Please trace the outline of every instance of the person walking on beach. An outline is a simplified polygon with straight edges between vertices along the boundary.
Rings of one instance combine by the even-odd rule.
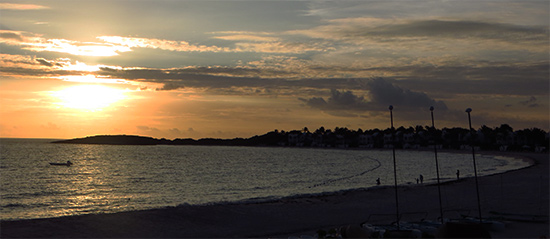
[[[423,184],[423,175],[421,174],[419,175],[420,183]]]
[[[377,181],[377,185],[380,185],[380,178],[377,178],[376,183]]]
[[[458,169],[456,172],[457,179],[458,181],[460,176],[460,172]]]

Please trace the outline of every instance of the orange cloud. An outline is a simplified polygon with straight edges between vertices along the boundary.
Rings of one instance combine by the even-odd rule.
[[[262,36],[246,34],[233,34],[235,35],[219,36],[213,37],[216,39],[228,40],[233,41],[246,41],[265,42],[271,42],[279,40],[279,38],[274,37]]]
[[[139,38],[130,37],[112,36],[101,36],[97,38],[109,43],[116,44],[122,47],[133,48],[139,47],[140,48],[149,48],[165,50],[174,51],[184,51],[207,52],[220,52],[229,51],[229,49],[215,46],[195,45],[189,43],[185,41],[177,41],[161,39]]]
[[[11,45],[23,46],[21,49],[39,52],[45,51],[66,53],[74,55],[93,56],[113,56],[118,55],[119,52],[123,52],[132,51],[129,47],[111,44],[88,42],[82,42],[63,39],[47,39],[38,34],[34,34],[21,31],[0,30],[0,43]]]
[[[40,5],[32,4],[24,4],[6,3],[0,3],[0,9],[9,10],[34,10],[45,9],[49,9],[49,7]]]

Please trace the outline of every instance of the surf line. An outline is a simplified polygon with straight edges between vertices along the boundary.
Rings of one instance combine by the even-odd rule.
[[[357,174],[349,176],[339,178],[335,179],[331,179],[318,184],[312,185],[314,186],[310,186],[307,188],[312,188],[324,185],[335,182],[345,180],[347,180],[351,178],[361,176],[365,174],[374,170],[378,169],[381,165],[380,161],[374,158],[368,157],[367,158],[372,160],[376,162],[377,164],[376,166],[372,168]]]

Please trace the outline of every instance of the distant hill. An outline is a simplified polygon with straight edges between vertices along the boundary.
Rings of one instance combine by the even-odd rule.
[[[130,135],[106,135],[90,136],[83,138],[78,138],[66,140],[55,141],[51,143],[78,144],[93,144],[116,145],[209,145],[232,146],[280,146],[279,142],[285,141],[287,137],[285,134],[279,134],[271,132],[264,135],[256,136],[246,139],[241,138],[227,139],[205,138],[197,140],[189,138],[182,139],[180,138],[172,140],[161,138],[163,139],[158,139],[150,137]]]
[[[91,136],[83,138],[78,138],[67,140],[54,141],[53,143],[79,144],[96,144],[119,145],[154,145],[161,144],[161,140],[150,137],[139,136],[127,135],[100,135],[98,136]]]

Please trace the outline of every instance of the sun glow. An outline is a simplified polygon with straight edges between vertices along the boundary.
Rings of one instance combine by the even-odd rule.
[[[68,75],[70,76],[65,76],[55,77],[64,81],[72,82],[87,83],[97,83],[116,84],[129,84],[131,83],[123,79],[118,79],[102,77],[98,77],[93,75]]]
[[[104,109],[125,98],[124,91],[117,89],[101,85],[79,85],[66,88],[62,90],[53,93],[53,95],[61,101],[59,104],[65,107],[69,108],[92,111],[96,111]]]

